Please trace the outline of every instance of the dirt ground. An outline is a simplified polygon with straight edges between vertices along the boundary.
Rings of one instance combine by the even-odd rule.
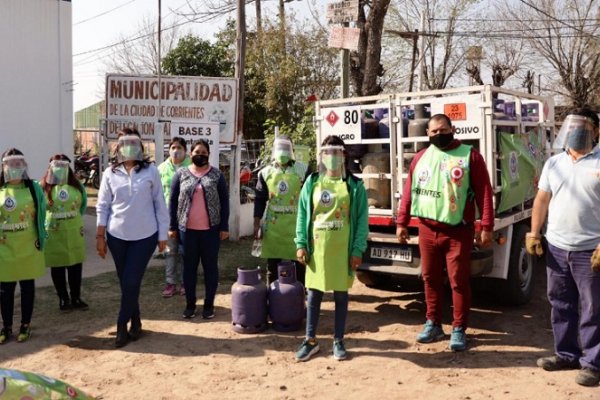
[[[333,302],[330,295],[325,298],[319,331],[321,352],[308,362],[295,363],[293,353],[303,337],[302,332],[280,333],[271,330],[255,335],[236,334],[230,328],[230,285],[222,285],[217,299],[216,318],[210,322],[197,318],[187,322],[180,318],[184,298],[162,299],[159,294],[160,273],[156,271],[156,284],[142,293],[144,338],[121,349],[114,349],[114,312],[118,299],[112,279],[96,282],[89,299],[92,304],[111,303],[111,313],[102,307],[92,307],[89,311],[58,315],[53,303],[47,317],[37,315],[33,339],[23,344],[10,342],[0,348],[1,367],[40,372],[65,381],[100,399],[306,399],[469,399],[600,399],[600,388],[582,388],[574,382],[576,371],[548,373],[535,366],[535,358],[552,353],[552,336],[549,327],[549,309],[545,298],[543,273],[538,275],[535,295],[531,303],[523,308],[501,308],[483,300],[475,300],[469,334],[469,350],[463,353],[452,353],[447,348],[447,340],[429,345],[417,344],[414,339],[424,321],[423,295],[372,290],[357,282],[352,290],[346,342],[351,358],[338,363],[331,356],[333,321]],[[450,322],[450,308],[447,306],[446,321]]]

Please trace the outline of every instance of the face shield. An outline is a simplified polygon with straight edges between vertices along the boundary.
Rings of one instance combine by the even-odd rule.
[[[11,181],[16,180],[27,179],[27,164],[23,155],[12,155],[11,156],[7,156],[2,159],[2,164],[5,181]]]
[[[118,150],[117,158],[118,162],[131,161],[140,161],[143,159],[143,155],[141,143],[141,139],[135,135],[127,135],[119,137],[118,142]]]
[[[284,138],[275,138],[273,145],[272,155],[272,159],[281,165],[285,165],[291,160],[295,160],[293,150],[293,146],[291,140]]]
[[[593,148],[594,132],[595,131],[593,122],[588,117],[577,115],[568,115],[565,119],[557,136],[553,144],[553,148],[560,149],[571,149],[578,152],[584,152],[589,151]]]
[[[70,167],[70,163],[65,160],[54,160],[50,162],[48,172],[46,176],[46,181],[48,184],[59,185],[63,185],[67,183],[69,174]]]
[[[344,179],[346,170],[345,165],[344,146],[332,145],[327,145],[322,147],[321,147],[319,155],[319,173],[323,174],[328,173],[335,176],[342,176]]]

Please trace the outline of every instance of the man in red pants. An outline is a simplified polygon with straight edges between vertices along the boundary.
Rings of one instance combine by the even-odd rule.
[[[403,191],[397,219],[397,236],[400,243],[406,243],[409,237],[407,227],[412,215],[419,218],[419,245],[427,308],[425,325],[416,342],[429,343],[445,338],[441,323],[445,273],[445,266],[452,289],[453,311],[452,332],[449,345],[450,350],[461,351],[466,349],[466,332],[471,303],[470,270],[470,256],[475,238],[480,248],[491,245],[494,219],[493,192],[485,163],[480,153],[476,150],[454,138],[455,129],[449,117],[443,114],[436,114],[429,119],[427,131],[431,145],[418,153],[412,161]],[[475,205],[481,213],[481,237],[474,238]]]

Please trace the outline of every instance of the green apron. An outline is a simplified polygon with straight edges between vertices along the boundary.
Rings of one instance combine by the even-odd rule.
[[[86,257],[86,251],[84,238],[83,221],[80,211],[82,200],[82,195],[80,191],[69,184],[54,186],[52,190],[52,198],[53,204],[48,207],[46,215],[46,225],[48,237],[44,251],[45,257],[45,262],[47,267],[56,267],[71,266],[83,262]]]
[[[305,277],[306,287],[323,291],[346,291],[352,286],[354,276],[350,269],[348,252],[350,237],[350,198],[346,183],[340,178],[330,178],[323,175],[315,184],[312,195],[313,208],[312,213],[312,221],[313,253],[310,258]]]
[[[265,179],[269,193],[269,198],[265,215],[262,225],[262,246],[260,256],[264,258],[277,258],[294,260],[296,257],[296,249],[294,241],[299,196],[302,186],[302,178],[293,167],[288,167],[284,171],[278,168],[272,167]]]
[[[44,255],[38,248],[36,226],[36,209],[30,191],[24,184],[14,185],[7,184],[0,189],[0,282],[12,282],[33,279],[43,276],[45,272]]]

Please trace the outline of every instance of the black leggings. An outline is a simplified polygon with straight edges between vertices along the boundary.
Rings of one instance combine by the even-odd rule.
[[[67,290],[67,279],[66,275],[68,274],[68,283],[71,301],[80,299],[80,293],[82,278],[82,264],[78,263],[71,266],[63,267],[50,267],[52,280],[57,293],[58,297],[64,300],[69,300],[69,293]]]
[[[3,326],[6,328],[12,327],[13,323],[14,307],[14,297],[16,285],[16,282],[0,282],[0,310],[3,322]],[[23,280],[19,281],[21,293],[21,324],[29,324],[31,321],[34,305],[35,289],[35,284],[33,279],[28,280]]]

